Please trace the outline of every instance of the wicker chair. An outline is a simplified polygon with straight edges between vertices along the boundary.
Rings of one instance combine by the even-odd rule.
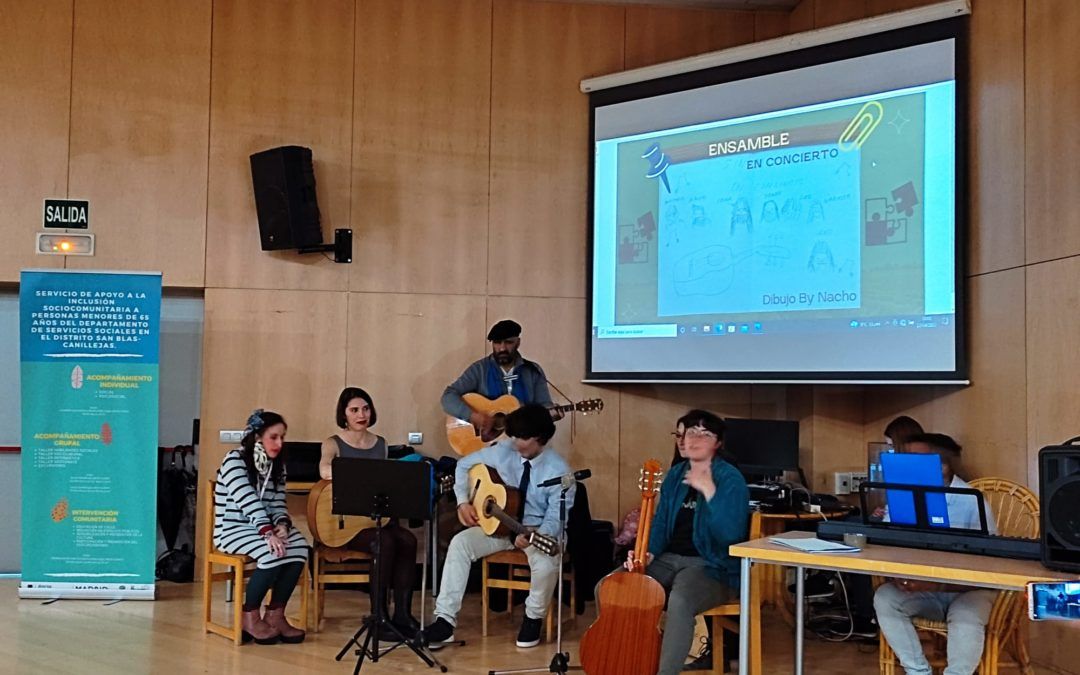
[[[1026,625],[1025,606],[1022,595],[1015,591],[1000,591],[993,605],[986,629],[986,637],[978,672],[982,675],[995,675],[998,671],[1003,646],[1011,653],[1023,675],[1033,675],[1026,640]],[[1040,525],[1039,502],[1036,496],[1027,488],[1010,480],[992,477],[973,480],[970,485],[981,492],[994,516],[999,536],[1038,538]],[[947,623],[917,618],[912,622],[917,630],[930,634],[936,644],[935,651],[942,652],[941,647],[947,637]],[[895,654],[882,634],[879,638],[879,659],[881,675],[895,675],[897,663]],[[935,670],[944,666],[945,660],[941,653],[936,653],[929,659]]]

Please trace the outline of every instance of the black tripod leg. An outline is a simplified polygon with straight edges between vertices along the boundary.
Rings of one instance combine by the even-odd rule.
[[[378,657],[377,651],[373,652],[369,652],[370,646],[377,628],[376,624],[372,623],[369,627],[370,628],[362,646],[357,650],[358,658],[352,675],[358,675],[364,661],[365,657],[371,655],[373,661],[377,661]],[[375,649],[377,650],[377,640]]]
[[[339,662],[354,644],[359,645],[360,636],[368,629],[368,625],[365,621],[358,630],[354,634],[350,640],[345,644],[335,658]]]

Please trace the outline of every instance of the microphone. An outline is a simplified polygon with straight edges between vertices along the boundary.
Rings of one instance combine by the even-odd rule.
[[[568,487],[574,482],[584,480],[591,477],[591,470],[587,469],[583,469],[575,472],[543,481],[536,486],[540,488],[561,485]]]

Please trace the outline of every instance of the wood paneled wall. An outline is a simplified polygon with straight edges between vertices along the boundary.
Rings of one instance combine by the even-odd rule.
[[[573,463],[596,470],[590,496],[595,516],[614,520],[637,502],[632,476],[645,456],[669,456],[671,421],[688,406],[705,406],[722,414],[800,419],[803,464],[818,490],[828,488],[831,471],[862,466],[866,446],[895,414],[910,414],[965,444],[969,475],[1001,475],[1035,485],[1037,448],[1078,434],[1080,355],[1071,337],[1080,331],[1080,232],[1076,212],[1080,127],[1073,123],[1080,107],[1080,4],[1067,0],[974,0],[970,43],[970,224],[967,238],[972,387],[653,386],[589,387],[581,384],[586,242],[587,100],[577,89],[579,79],[924,4],[923,0],[804,0],[788,14],[524,0],[171,0],[150,5],[132,0],[1,0],[0,123],[8,132],[0,176],[0,282],[16,282],[19,268],[64,264],[31,253],[43,196],[90,197],[99,255],[70,267],[161,269],[167,286],[207,289],[203,387],[203,475],[211,476],[225,448],[215,442],[217,429],[238,427],[252,407],[278,408],[289,418],[292,439],[320,439],[333,431],[333,399],[346,382],[370,388],[380,409],[379,433],[400,442],[408,431],[424,431],[428,453],[442,452],[438,397],[444,384],[487,349],[484,332],[493,320],[511,316],[525,324],[524,349],[571,398],[604,397],[604,413],[562,424],[556,441]],[[355,263],[339,266],[320,256],[259,252],[247,155],[290,142],[314,148],[324,235],[341,226],[355,230]],[[1063,664],[1069,641],[1057,641],[1046,653]]]

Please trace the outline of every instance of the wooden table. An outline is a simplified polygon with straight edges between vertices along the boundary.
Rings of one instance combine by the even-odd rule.
[[[740,619],[740,675],[749,675],[749,630],[760,630],[760,625],[751,627],[749,610],[751,602],[750,574],[753,562],[796,567],[796,632],[795,675],[802,675],[804,619],[803,578],[805,569],[813,569],[878,575],[1008,590],[1024,590],[1028,582],[1051,582],[1075,579],[1069,575],[1048,570],[1036,561],[1011,559],[880,545],[869,545],[859,553],[826,554],[808,553],[770,542],[768,537],[730,546],[730,556],[741,558]],[[784,536],[794,538],[814,538],[814,533],[794,532]]]
[[[762,605],[776,608],[789,626],[794,624],[793,604],[787,590],[787,585],[783,568],[775,565],[767,565],[758,570]],[[791,526],[798,523],[817,523],[823,520],[844,517],[848,511],[836,510],[823,513],[813,513],[805,512],[761,513],[762,530],[761,537],[768,537],[782,534],[788,531]]]

